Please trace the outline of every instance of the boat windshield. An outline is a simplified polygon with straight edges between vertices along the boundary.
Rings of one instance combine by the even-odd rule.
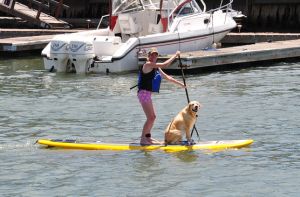
[[[143,5],[140,0],[112,0],[112,6],[113,14],[122,13],[137,11],[145,9],[143,7]]]
[[[175,16],[183,16],[195,13],[203,12],[202,11],[196,2],[192,0],[179,0],[176,2],[178,2],[177,6],[174,8],[171,15],[174,17]]]
[[[198,12],[200,11],[198,6],[196,2],[192,0],[112,0],[112,6],[113,14],[123,13],[130,12],[138,11],[146,9],[152,9],[159,10],[160,8],[160,3],[162,3],[161,9],[167,11],[167,9],[170,13],[172,12],[176,12],[176,14],[185,13],[193,13]]]

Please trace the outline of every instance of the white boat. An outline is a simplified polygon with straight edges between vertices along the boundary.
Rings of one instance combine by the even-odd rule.
[[[232,0],[224,5],[222,0],[221,0],[220,7],[206,12],[206,6],[203,0],[199,1],[203,4],[199,6],[195,0],[114,0],[110,2],[110,10],[109,15],[102,17],[96,30],[85,31],[77,33],[60,35],[54,37],[48,45],[43,49],[42,54],[44,61],[45,69],[50,71],[65,72],[87,73],[118,72],[130,71],[138,69],[138,59],[139,55],[145,55],[148,50],[152,47],[157,47],[161,55],[173,54],[178,50],[182,52],[197,51],[209,47],[214,43],[218,42],[229,32],[236,27],[236,22],[232,19],[237,12],[231,9]],[[103,24],[106,18],[109,24],[107,28],[98,27]]]

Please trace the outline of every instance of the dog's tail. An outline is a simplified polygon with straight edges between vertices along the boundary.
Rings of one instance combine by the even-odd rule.
[[[175,118],[173,118],[171,122],[168,126],[166,133],[165,131],[165,141],[164,139],[165,143],[165,147],[166,146],[168,145],[168,141],[166,139],[167,139],[166,134],[167,136],[170,131],[170,129],[173,123]]]
[[[168,126],[169,127],[167,132],[165,133],[169,133],[171,127],[175,119],[174,117],[171,122]]]

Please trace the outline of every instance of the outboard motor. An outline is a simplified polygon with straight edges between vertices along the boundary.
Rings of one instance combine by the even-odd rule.
[[[55,37],[54,38],[50,43],[50,50],[49,59],[51,59],[52,66],[51,70],[55,70],[58,72],[66,72],[67,70],[67,68],[69,57],[68,51],[69,39],[67,39],[67,36],[63,35],[59,35]]]
[[[92,37],[77,37],[77,39],[75,40],[70,41],[69,48],[69,57],[72,68],[74,65],[76,72],[76,73],[80,74],[85,73],[87,72],[90,65],[91,60],[95,57],[93,43],[94,38]]]

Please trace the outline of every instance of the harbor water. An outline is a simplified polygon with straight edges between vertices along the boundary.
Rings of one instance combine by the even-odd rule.
[[[199,101],[203,104],[196,125],[201,141],[211,140],[254,139],[254,143],[251,147],[235,150],[226,150],[217,152],[201,151],[170,153],[159,151],[146,152],[140,151],[91,151],[48,149],[34,143],[39,138],[62,139],[73,139],[87,141],[118,142],[137,142],[139,138],[145,117],[136,97],[136,89],[130,90],[137,82],[137,73],[103,75],[99,74],[83,75],[50,73],[43,70],[43,64],[40,56],[0,59],[0,196],[124,196],[242,196],[290,196],[298,196],[300,192],[300,143],[300,62],[282,62],[265,66],[258,63],[255,67],[226,71],[188,75],[186,78],[190,99]],[[163,81],[159,94],[153,95],[153,101],[156,109],[157,117],[152,133],[154,138],[163,140],[163,131],[170,121],[187,103],[184,89]],[[198,140],[194,133],[193,140]],[[174,77],[181,80],[180,76]]]

